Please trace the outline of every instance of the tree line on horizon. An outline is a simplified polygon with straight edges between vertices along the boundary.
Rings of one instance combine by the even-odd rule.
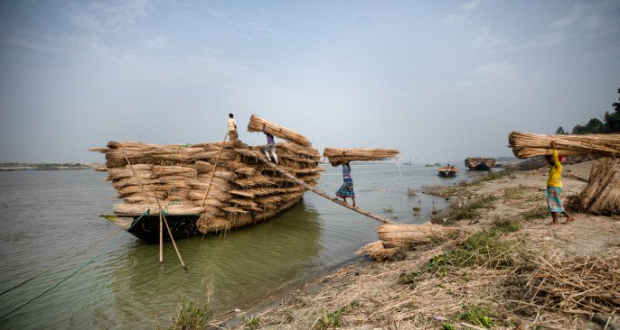
[[[592,118],[586,125],[577,125],[573,128],[571,133],[566,132],[563,127],[559,127],[556,132],[556,134],[561,134],[565,135],[570,134],[580,135],[585,134],[597,134],[620,133],[620,96],[619,101],[612,104],[614,111],[610,112],[606,111],[603,117],[603,121],[597,118]],[[620,94],[620,87],[617,92]]]

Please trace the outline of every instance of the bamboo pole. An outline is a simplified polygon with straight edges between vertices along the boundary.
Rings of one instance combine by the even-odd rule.
[[[209,185],[207,191],[203,200],[201,204],[202,207],[204,207],[204,204],[209,194],[215,174],[217,167],[218,162],[224,149],[224,145],[229,134],[228,130],[223,140],[221,148],[217,158],[215,162]]]
[[[161,266],[163,263],[163,225],[162,220],[164,220],[170,237],[176,252],[183,267],[187,272],[187,267],[183,261],[179,251],[177,247],[167,221],[163,215],[163,209],[159,201],[155,195],[154,197],[156,202],[159,208],[159,222],[160,236],[159,259],[159,265]],[[133,170],[133,167],[127,156],[125,152],[121,149],[133,175],[139,183],[141,188],[143,192],[149,199],[149,205],[150,203],[150,199],[147,194],[138,177]],[[226,136],[229,134],[227,132]]]
[[[174,239],[171,231],[164,213],[162,212],[161,211],[162,218],[163,216],[164,223],[171,239],[173,246],[180,261],[186,272],[187,270],[187,268],[185,264],[177,247],[176,243]]]
[[[163,232],[162,215],[162,211],[160,208],[159,215],[159,266],[161,267],[163,263]]]
[[[263,162],[264,164],[273,169],[287,178],[320,196],[325,198],[335,203],[350,209],[358,213],[383,223],[386,224],[395,224],[394,222],[388,219],[374,214],[368,211],[363,210],[357,207],[354,207],[346,203],[341,201],[334,197],[329,196],[328,194],[314,187],[307,184],[303,181],[280,168],[276,165],[265,159],[261,154],[259,157],[257,154],[257,159]]]

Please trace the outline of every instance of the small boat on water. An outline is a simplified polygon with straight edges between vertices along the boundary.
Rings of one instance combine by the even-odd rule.
[[[438,169],[437,170],[439,176],[444,177],[454,177],[459,171],[459,169],[457,167],[453,166],[446,166]]]
[[[471,170],[483,171],[487,171],[491,170],[494,166],[496,162],[496,158],[490,158],[476,157],[474,158],[470,157],[465,160],[465,165]]]
[[[426,164],[425,167],[435,167],[442,166],[438,163],[433,163],[435,164],[428,163],[430,164]]]

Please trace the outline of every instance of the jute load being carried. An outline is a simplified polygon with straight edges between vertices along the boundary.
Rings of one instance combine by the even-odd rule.
[[[599,159],[594,161],[588,182],[584,190],[579,195],[571,197],[566,206],[570,209],[581,212],[596,214],[620,214],[620,166],[618,158],[620,158],[620,134],[564,135],[544,135],[516,132],[512,132],[509,136],[509,143],[515,155],[520,158],[549,155],[553,152],[550,148],[551,141],[555,141],[558,153],[564,156],[588,156]]]
[[[156,242],[158,238],[158,214],[160,205],[170,221],[174,238],[181,238],[201,233],[206,234],[229,230],[269,219],[289,209],[299,202],[307,189],[271,168],[263,165],[262,155],[263,146],[251,147],[238,140],[234,142],[158,145],[139,142],[109,142],[106,148],[89,149],[106,154],[106,167],[99,169],[108,173],[108,179],[124,203],[114,205],[113,215],[106,217],[136,236],[148,242]],[[308,139],[293,131],[269,122],[254,115],[247,130],[255,131],[253,126],[265,124],[273,135],[291,141],[277,144],[279,162],[278,167],[311,187],[316,185],[323,169],[318,166],[320,155],[311,145]],[[132,226],[133,220],[144,216],[138,226]]]

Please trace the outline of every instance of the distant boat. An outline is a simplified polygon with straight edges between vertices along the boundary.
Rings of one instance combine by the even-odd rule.
[[[491,170],[494,166],[496,162],[496,158],[486,158],[478,157],[476,158],[468,158],[465,160],[465,164],[470,170],[487,171]]]
[[[402,163],[402,165],[412,165],[412,163],[411,158],[409,161]]]
[[[439,176],[444,177],[454,177],[459,171],[459,169],[457,167],[453,166],[446,166],[438,169],[437,170]]]
[[[438,163],[430,164],[431,163],[427,164],[426,163],[425,167],[433,167],[442,166]]]

